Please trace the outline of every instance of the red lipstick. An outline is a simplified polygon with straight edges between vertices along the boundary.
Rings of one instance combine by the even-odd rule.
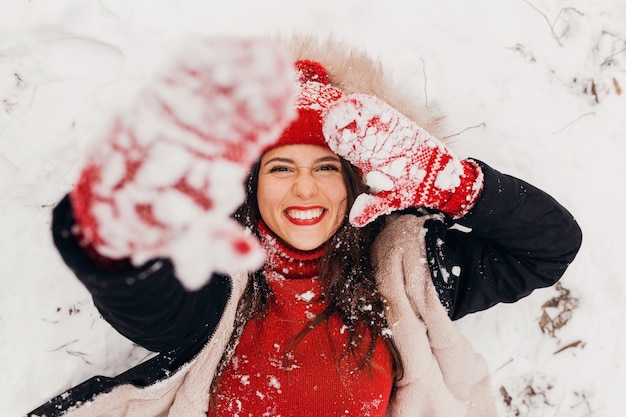
[[[283,213],[288,220],[293,224],[300,226],[314,225],[320,222],[326,214],[326,210],[320,206],[291,206],[285,209]]]

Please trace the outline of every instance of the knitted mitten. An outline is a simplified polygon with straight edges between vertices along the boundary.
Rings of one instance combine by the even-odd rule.
[[[194,289],[202,286],[214,271],[226,272],[234,267],[254,270],[262,265],[264,255],[257,241],[247,234],[230,216],[244,200],[244,181],[250,167],[259,156],[263,148],[276,139],[295,114],[294,106],[296,93],[292,65],[274,43],[267,41],[236,39],[191,39],[139,92],[127,109],[113,117],[97,146],[90,153],[71,198],[83,245],[110,259],[130,258],[133,264],[139,265],[152,258],[165,256],[173,261],[178,277],[187,288]]]
[[[360,169],[373,194],[363,194],[358,197],[350,213],[350,222],[357,227],[365,225],[381,215],[414,206],[437,209],[455,218],[460,218],[470,210],[482,190],[483,178],[481,168],[473,161],[460,159],[454,156],[446,146],[415,123],[381,100],[373,96],[362,94],[355,94],[342,97],[331,105],[325,116],[323,131],[331,149]]]

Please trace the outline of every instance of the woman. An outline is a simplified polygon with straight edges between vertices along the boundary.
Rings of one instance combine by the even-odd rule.
[[[100,312],[121,334],[160,355],[114,378],[95,377],[52,400],[29,415],[95,416],[357,415],[495,416],[486,366],[449,321],[502,302],[513,302],[538,288],[554,284],[562,275],[580,247],[581,232],[571,215],[549,195],[520,180],[500,173],[480,161],[457,159],[450,150],[421,127],[429,124],[405,109],[405,100],[382,77],[374,62],[334,44],[299,43],[292,51],[299,77],[295,115],[281,56],[274,46],[254,42],[222,40],[202,45],[199,49],[221,58],[199,71],[190,69],[188,57],[178,62],[183,70],[165,79],[164,89],[140,98],[137,111],[114,127],[99,153],[88,162],[74,191],[54,209],[53,235],[63,259],[90,291]],[[196,229],[183,227],[178,214],[163,203],[173,191],[188,197],[203,214],[225,211],[215,189],[198,187],[192,176],[161,178],[145,166],[162,162],[156,149],[169,141],[142,129],[141,121],[155,101],[160,112],[174,122],[187,152],[179,158],[175,147],[167,147],[172,166],[215,167],[233,174],[232,166],[250,168],[245,200],[233,216],[256,235],[265,254],[263,265],[251,273],[224,273],[238,268],[237,259],[252,266],[256,242],[207,216],[199,224],[201,249],[205,238],[215,247],[227,247],[220,272],[219,259],[186,270],[181,246]],[[218,113],[204,128],[224,122],[223,106],[219,99],[235,97],[232,82],[255,91],[255,108],[265,114],[259,119],[246,110],[229,113],[228,122],[239,117],[245,124],[223,128],[217,141],[178,115],[173,97],[189,86],[202,85],[201,105]],[[209,269],[213,274],[208,282],[180,279]],[[228,89],[215,75],[229,73]],[[268,55],[276,64],[263,73]],[[219,178],[238,180],[238,174]]]

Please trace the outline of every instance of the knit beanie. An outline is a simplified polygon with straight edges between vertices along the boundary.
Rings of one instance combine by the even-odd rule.
[[[296,102],[297,117],[283,132],[277,141],[265,148],[264,152],[286,145],[305,144],[314,145],[329,148],[322,132],[322,114],[329,105],[341,97],[343,93],[335,87],[331,86],[327,70],[318,62],[309,60],[299,60],[294,63],[297,74],[297,78],[299,85],[299,90]]]

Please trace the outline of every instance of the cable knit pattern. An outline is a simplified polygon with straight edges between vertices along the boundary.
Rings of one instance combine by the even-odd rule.
[[[309,278],[317,276],[319,273],[320,260],[326,248],[324,245],[314,250],[308,251],[302,251],[286,245],[275,235],[269,229],[262,220],[258,225],[261,236],[261,243],[266,255],[265,269],[266,273],[273,271],[288,279]]]
[[[217,413],[210,412],[209,417],[218,416],[333,416],[346,415],[364,417],[385,417],[393,382],[391,356],[383,340],[379,337],[374,351],[372,368],[359,371],[352,355],[339,359],[349,343],[348,332],[339,314],[333,314],[322,324],[311,329],[296,346],[292,345],[295,336],[326,308],[324,283],[318,278],[320,258],[325,248],[308,251],[300,251],[289,246],[275,236],[261,223],[261,240],[267,248],[268,260],[264,273],[267,282],[272,290],[268,314],[262,318],[247,323],[232,358],[221,377],[217,400]]]

